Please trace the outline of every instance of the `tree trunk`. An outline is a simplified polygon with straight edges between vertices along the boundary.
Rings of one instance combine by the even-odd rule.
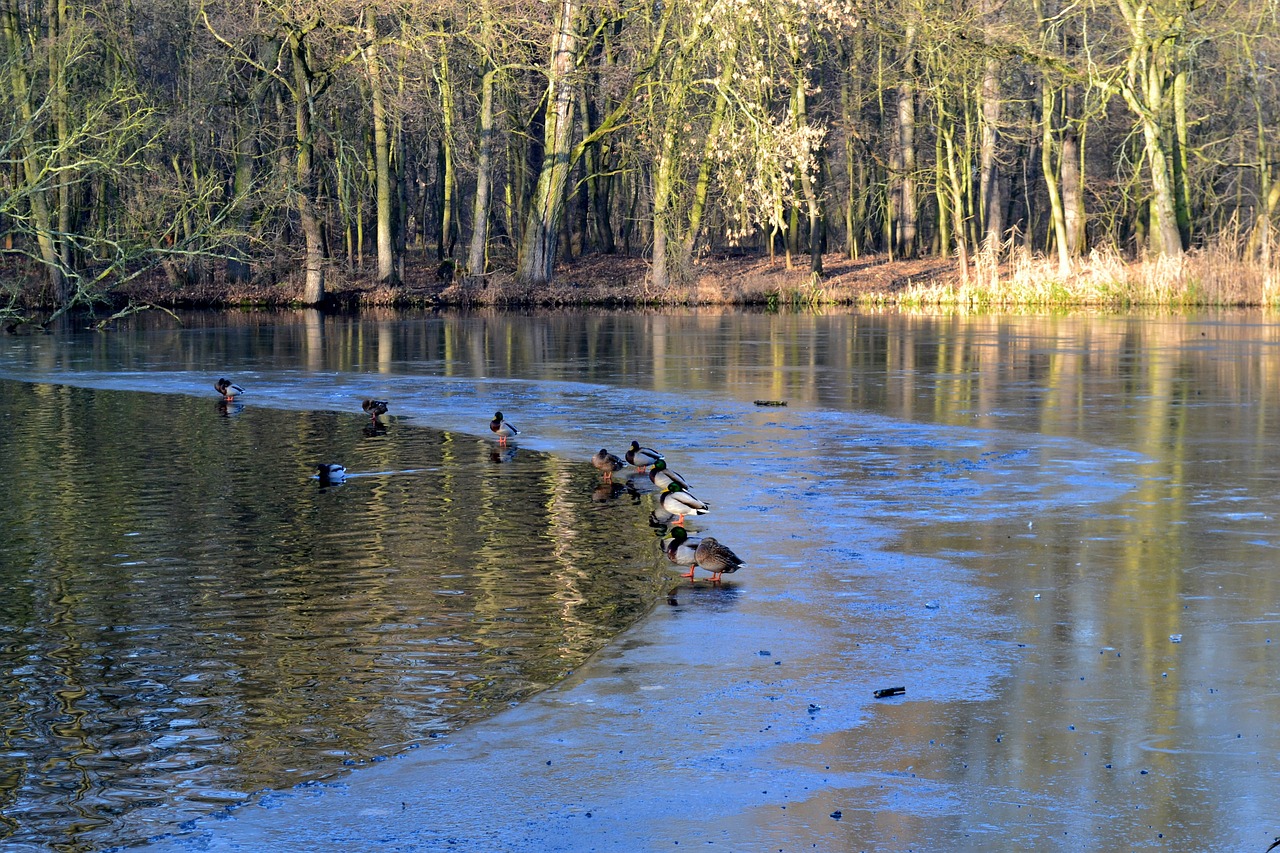
[[[477,280],[483,277],[486,271],[485,267],[488,235],[488,222],[490,206],[494,127],[494,107],[493,102],[496,70],[491,68],[482,77],[480,96],[479,133],[477,161],[477,180],[473,205],[472,230],[468,253],[467,273],[470,278]]]
[[[1166,142],[1165,126],[1167,87],[1166,78],[1170,57],[1179,39],[1161,31],[1153,18],[1154,12],[1146,2],[1135,5],[1128,0],[1116,0],[1129,29],[1130,40],[1125,79],[1120,87],[1121,94],[1135,116],[1141,129],[1151,182],[1149,248],[1153,253],[1181,257],[1183,249],[1177,214],[1176,189]]]
[[[441,211],[437,258],[441,260],[452,257],[456,241],[456,184],[455,143],[453,130],[454,108],[454,96],[447,48],[443,48],[437,78],[441,101],[442,130],[440,143]]]
[[[811,174],[807,160],[799,164],[801,187],[808,215],[810,271],[813,275],[821,275],[823,271],[822,258],[822,218],[816,183],[818,179],[817,173]],[[795,69],[795,79],[793,95],[793,109],[794,119],[798,128],[808,129],[808,113],[806,89],[807,81],[801,56],[793,57]]]
[[[315,84],[308,65],[305,32],[293,31],[287,36],[293,71],[293,86],[296,150],[296,188],[294,192],[304,239],[304,261],[305,279],[302,303],[309,306],[321,305],[325,297],[325,256],[322,223],[315,199],[317,184],[313,166],[314,140],[310,105],[315,94]]]
[[[561,0],[556,21],[556,34],[550,63],[544,136],[543,162],[526,222],[518,278],[524,285],[539,286],[549,284],[553,276],[557,245],[558,220],[562,210],[571,157],[570,140],[573,124],[574,101],[571,74],[574,68],[577,45],[575,26],[580,0]]]
[[[398,281],[395,253],[390,141],[381,62],[377,47],[377,31],[376,14],[372,6],[365,8],[365,40],[364,57],[370,84],[375,176],[376,232],[377,254],[377,282],[394,285]]]
[[[1184,67],[1175,76],[1173,82],[1173,107],[1175,127],[1174,141],[1175,147],[1172,165],[1175,188],[1176,218],[1182,249],[1190,248],[1191,240],[1191,217],[1190,182],[1188,164],[1189,136],[1187,109],[1187,85],[1188,73]]]
[[[1083,166],[1085,161],[1079,133],[1076,126],[1078,120],[1076,116],[1078,94],[1073,85],[1065,91],[1065,126],[1062,133],[1060,164],[1062,203],[1067,253],[1072,258],[1078,258],[1083,254],[1085,243],[1084,173]]]
[[[898,177],[898,232],[897,237],[898,253],[901,258],[915,257],[918,226],[918,210],[915,185],[916,181],[917,158],[915,136],[916,113],[915,102],[916,91],[915,24],[909,24],[906,31],[902,77],[898,90],[897,140],[900,159],[900,173]]]
[[[1004,238],[1003,212],[1004,208],[1003,182],[999,173],[997,156],[998,134],[1001,106],[999,83],[1000,64],[996,59],[988,59],[985,66],[981,90],[982,112],[982,124],[979,159],[979,183],[981,206],[979,214],[983,232],[983,242],[989,250],[997,251]]]
[[[1055,104],[1053,87],[1047,76],[1042,78],[1041,93],[1041,122],[1042,128],[1041,161],[1042,171],[1050,206],[1051,222],[1058,261],[1059,276],[1069,276],[1071,269],[1070,244],[1060,186],[1058,169],[1054,162],[1055,142],[1054,122]],[[1065,154],[1060,152],[1057,160],[1064,162]]]

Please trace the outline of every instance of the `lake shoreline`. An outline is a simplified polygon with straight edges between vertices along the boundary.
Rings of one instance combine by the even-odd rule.
[[[368,272],[335,266],[328,270],[324,310],[357,311],[370,308],[431,309],[485,307],[527,308],[534,307],[806,307],[927,308],[977,310],[1004,308],[1075,308],[1113,310],[1140,307],[1269,307],[1280,304],[1279,276],[1258,265],[1206,251],[1188,253],[1180,260],[1127,261],[1114,252],[1096,252],[1064,273],[1051,259],[1023,252],[1002,260],[980,257],[966,274],[952,257],[901,259],[878,254],[854,258],[834,253],[825,256],[820,276],[809,271],[806,258],[750,254],[709,256],[695,261],[685,282],[655,288],[647,259],[617,255],[589,255],[559,265],[551,283],[536,286],[521,284],[509,269],[478,277],[461,277],[450,262],[421,257],[406,263],[400,284],[378,284]],[[172,310],[300,307],[302,297],[301,278],[235,283],[216,276],[211,280],[178,282],[157,272],[94,295],[92,315],[155,308]],[[45,286],[32,284],[11,286],[12,304],[0,314],[13,320],[53,310]]]

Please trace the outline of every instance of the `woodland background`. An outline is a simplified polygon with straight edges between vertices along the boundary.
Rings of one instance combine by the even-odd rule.
[[[552,286],[558,263],[590,258],[641,259],[646,294],[680,291],[706,260],[747,253],[774,258],[820,282],[832,258],[945,259],[966,283],[1013,264],[1066,289],[1093,262],[1150,263],[1184,281],[1187,253],[1262,284],[1250,301],[1273,299],[1280,50],[1280,3],[1268,0],[409,0],[228,0],[200,3],[147,0],[0,0],[0,252],[0,312],[32,303],[65,309],[107,298],[140,276],[159,281],[173,298],[214,286],[287,286],[301,304],[322,304],[337,282],[361,280],[391,291],[422,270],[466,295],[504,277],[532,297]]]

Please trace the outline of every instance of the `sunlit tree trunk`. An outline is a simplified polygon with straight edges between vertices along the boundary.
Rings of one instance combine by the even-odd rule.
[[[811,173],[807,162],[801,162],[799,166],[801,188],[808,216],[809,238],[810,272],[815,275],[821,275],[823,271],[822,256],[822,241],[821,237],[822,219],[816,183],[818,179],[817,173]],[[804,70],[804,63],[800,57],[793,57],[795,72],[793,95],[793,114],[797,127],[807,131],[809,120],[808,114],[807,79]]]
[[[1175,147],[1172,165],[1175,188],[1175,200],[1177,224],[1182,247],[1189,247],[1191,243],[1191,220],[1190,175],[1188,165],[1189,137],[1189,125],[1187,107],[1188,70],[1184,67],[1180,67],[1173,80],[1173,109],[1175,132],[1174,136]]]
[[[1085,229],[1086,217],[1084,193],[1085,186],[1084,153],[1081,136],[1078,126],[1082,120],[1078,114],[1080,97],[1076,86],[1068,86],[1064,91],[1064,126],[1062,131],[1060,161],[1061,188],[1063,215],[1067,253],[1073,259],[1081,256],[1085,247]]]
[[[476,187],[473,202],[472,229],[468,252],[468,276],[479,278],[485,274],[490,204],[494,133],[494,94],[496,69],[488,68],[482,77],[480,94],[478,132],[477,172]]]
[[[979,185],[981,205],[980,218],[984,234],[983,241],[989,249],[997,249],[1003,241],[1004,225],[1003,221],[1004,203],[1003,183],[997,159],[998,129],[1002,104],[999,83],[1000,64],[996,59],[988,59],[985,64],[981,92],[981,137],[979,153]]]
[[[378,49],[378,36],[376,14],[372,7],[366,7],[364,14],[365,38],[364,57],[370,88],[370,100],[374,155],[377,270],[377,282],[394,285],[398,279],[395,252],[393,193],[388,118],[383,81],[384,76]]]
[[[1175,44],[1180,38],[1175,31],[1182,26],[1180,19],[1162,20],[1154,4],[1145,0],[1116,0],[1129,32],[1128,56],[1125,75],[1120,87],[1122,96],[1137,120],[1142,135],[1151,184],[1149,247],[1153,253],[1180,257],[1184,249],[1178,225],[1176,193],[1167,141],[1169,69]]]
[[[967,223],[968,219],[965,202],[966,196],[960,163],[958,161],[954,136],[955,125],[947,118],[940,129],[944,143],[951,196],[951,209],[952,235],[957,249],[962,278],[967,283],[969,279],[970,256],[967,237]]]
[[[442,128],[440,140],[440,175],[441,189],[439,235],[437,249],[437,258],[441,260],[452,256],[456,240],[456,162],[454,131],[454,90],[447,46],[442,46],[440,59],[437,69],[437,82],[440,95]]]
[[[916,29],[914,24],[908,24],[903,47],[904,57],[901,80],[897,92],[897,139],[900,162],[897,188],[898,210],[897,246],[899,257],[915,257],[918,223],[918,203],[916,198],[917,160],[915,132],[916,118],[916,68],[915,47]]]
[[[548,73],[543,161],[526,221],[520,264],[519,278],[522,283],[535,286],[546,285],[552,280],[556,257],[558,222],[562,209],[570,163],[574,102],[572,77],[578,41],[575,29],[580,0],[561,0],[556,17],[556,30]]]
[[[294,192],[304,239],[304,288],[302,300],[303,305],[319,305],[325,299],[325,255],[322,220],[316,203],[317,183],[313,162],[315,143],[311,105],[320,87],[310,71],[306,35],[320,22],[316,21],[309,28],[289,31],[286,41],[292,63],[296,151],[295,171],[296,185]]]

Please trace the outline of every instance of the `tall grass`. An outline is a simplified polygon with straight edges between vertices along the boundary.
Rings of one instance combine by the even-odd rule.
[[[1007,247],[1002,262],[990,248],[977,253],[968,277],[958,275],[951,280],[909,285],[897,297],[902,307],[948,307],[975,310],[1020,307],[1059,308],[1121,308],[1133,306],[1186,307],[1265,306],[1280,309],[1280,266],[1273,260],[1265,261],[1245,249],[1245,241],[1229,233],[1178,258],[1157,255],[1134,262],[1126,261],[1115,248],[1094,249],[1088,256],[1074,260],[1066,271],[1060,269],[1057,258],[1032,253],[1021,247]],[[1271,251],[1262,257],[1276,258],[1279,253]]]

